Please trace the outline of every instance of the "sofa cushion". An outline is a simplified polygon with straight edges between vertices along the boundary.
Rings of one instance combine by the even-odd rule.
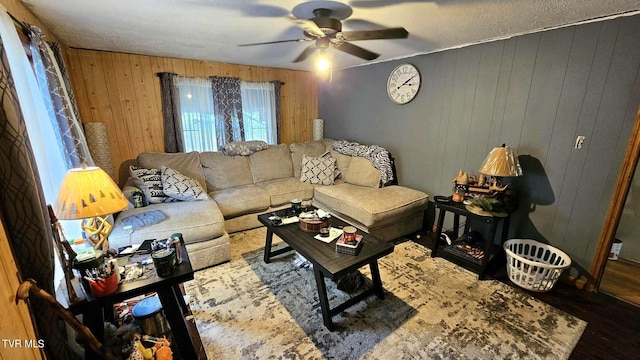
[[[188,201],[205,200],[209,198],[206,192],[200,184],[195,180],[182,174],[174,169],[164,166],[161,169],[162,186],[164,193],[171,198],[182,201]]]
[[[363,186],[377,188],[380,186],[380,171],[373,166],[370,161],[365,158],[356,156],[351,159],[348,169],[343,175],[345,182],[350,184]]]
[[[212,192],[209,194],[215,201],[218,205],[224,217],[227,218],[238,216],[267,209],[271,205],[270,195],[266,190],[261,187],[254,184],[249,184]]]
[[[327,150],[325,141],[309,141],[309,142],[289,144],[294,173],[294,177],[299,179],[301,176],[301,166],[302,156],[305,155],[311,157],[319,157]]]
[[[290,177],[291,178],[278,179],[257,183],[256,185],[264,189],[269,193],[270,197],[271,206],[274,207],[289,203],[291,199],[299,198],[304,200],[312,198],[314,193],[314,186],[308,183],[302,182],[296,178]]]
[[[300,181],[312,184],[329,185],[333,185],[336,174],[335,175],[336,163],[336,158],[313,157],[309,157],[303,154],[302,159]]]
[[[339,185],[329,186],[320,186],[315,188],[314,201],[340,213],[345,214],[368,227],[385,225],[398,221],[412,213],[425,210],[428,205],[428,195],[421,191],[395,185],[381,188],[374,188],[344,183]]]
[[[256,152],[249,156],[250,165],[254,183],[276,179],[291,177],[293,176],[293,169],[289,147],[285,144],[280,145],[271,145],[268,149]]]
[[[340,175],[335,178],[343,178],[345,173],[348,171],[349,166],[352,159],[352,156],[343,154],[331,149],[330,151],[329,149],[330,156],[336,159],[336,165]]]
[[[192,202],[177,202],[153,204],[143,208],[136,208],[120,212],[114,223],[112,232],[109,236],[110,247],[116,248],[133,244],[139,244],[146,239],[164,239],[175,233],[182,233],[186,244],[199,242],[217,238],[225,234],[224,219],[216,203],[211,200]],[[168,218],[155,224],[140,227],[135,230],[125,228],[122,219],[153,210],[160,210]]]
[[[202,166],[207,188],[209,192],[220,190],[243,185],[252,184],[253,180],[248,156],[227,156],[220,152],[202,152],[200,155],[200,161]]]
[[[147,204],[154,204],[172,201],[174,200],[164,193],[161,176],[161,170],[156,168],[145,168],[134,165],[130,165],[129,170],[130,178],[136,187],[141,190],[144,195]]]
[[[169,153],[145,152],[138,155],[137,160],[137,164],[142,167],[159,169],[163,166],[169,167],[178,171],[184,175],[194,179],[203,186],[205,186],[205,180],[200,161],[198,152],[180,153]]]

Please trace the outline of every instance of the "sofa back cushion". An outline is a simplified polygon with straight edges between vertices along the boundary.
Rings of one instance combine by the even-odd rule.
[[[225,155],[221,152],[202,152],[200,155],[200,160],[203,170],[207,188],[211,192],[254,183],[253,179],[248,156],[229,156]]]
[[[288,145],[283,144],[281,145],[270,145],[268,149],[255,152],[249,156],[249,160],[254,183],[276,179],[285,178],[294,176],[293,168],[290,151]]]
[[[309,157],[318,157],[322,155],[327,150],[325,141],[309,141],[309,142],[289,144],[291,154],[291,158],[293,166],[294,176],[299,179],[301,176],[301,168],[302,156],[305,155]]]
[[[340,175],[340,177],[343,177],[346,172],[347,172],[352,159],[352,156],[343,154],[332,149],[329,151],[330,157],[336,158],[336,166]]]
[[[137,163],[140,167],[160,169],[164,166],[174,169],[184,175],[194,179],[202,186],[205,187],[205,180],[200,161],[199,152],[178,153],[142,152],[137,158]]]
[[[351,159],[348,169],[343,175],[344,181],[350,184],[376,188],[380,187],[380,171],[373,166],[370,161],[363,157],[356,156]]]

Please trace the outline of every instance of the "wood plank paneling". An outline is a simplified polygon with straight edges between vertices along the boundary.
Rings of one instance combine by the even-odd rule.
[[[92,122],[105,122],[107,126],[112,159],[115,167],[120,174],[118,181],[122,184],[124,180],[122,165],[144,151],[164,151],[163,126],[159,80],[155,74],[159,72],[173,72],[183,76],[197,77],[226,76],[238,77],[242,80],[256,82],[278,80],[285,82],[281,93],[282,117],[281,142],[287,143],[308,141],[312,139],[312,119],[318,118],[318,85],[315,75],[308,72],[191,60],[167,58],[79,49],[69,49],[69,70],[83,123]]]
[[[572,275],[587,275],[624,153],[629,133],[640,98],[640,48],[636,45],[640,34],[640,15],[632,16],[520,36],[509,39],[426,55],[339,71],[335,76],[340,83],[320,87],[320,116],[327,119],[325,132],[328,137],[345,138],[371,144],[385,144],[403,166],[397,170],[400,184],[423,190],[433,196],[451,194],[451,181],[460,167],[476,176],[481,162],[492,147],[504,143],[516,149],[523,165],[524,177],[511,180],[519,188],[520,209],[513,215],[510,236],[536,239],[561,248],[571,256],[575,266]],[[410,62],[418,67],[423,76],[423,87],[414,101],[402,106],[393,104],[379,89],[393,68],[404,62]],[[587,140],[581,150],[573,149],[576,135],[585,135]]]

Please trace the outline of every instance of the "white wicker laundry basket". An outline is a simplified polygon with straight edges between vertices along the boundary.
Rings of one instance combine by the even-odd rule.
[[[545,292],[551,290],[564,269],[568,268],[571,264],[571,259],[567,254],[560,250],[549,245],[530,239],[510,239],[505,242],[503,246],[506,253],[507,261],[507,270],[510,280],[519,286],[532,291],[541,292]]]

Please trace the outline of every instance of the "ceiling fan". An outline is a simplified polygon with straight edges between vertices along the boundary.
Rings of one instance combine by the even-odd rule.
[[[244,44],[238,46],[250,46],[292,42],[315,42],[303,50],[293,61],[295,63],[303,61],[317,50],[323,51],[331,46],[335,49],[366,60],[373,60],[379,57],[378,54],[351,43],[350,41],[385,39],[398,39],[407,38],[409,33],[403,27],[356,31],[342,31],[342,21],[352,14],[352,9],[348,5],[334,1],[316,0],[298,4],[292,11],[292,20],[303,29],[304,38],[287,40],[282,40],[258,43]]]

